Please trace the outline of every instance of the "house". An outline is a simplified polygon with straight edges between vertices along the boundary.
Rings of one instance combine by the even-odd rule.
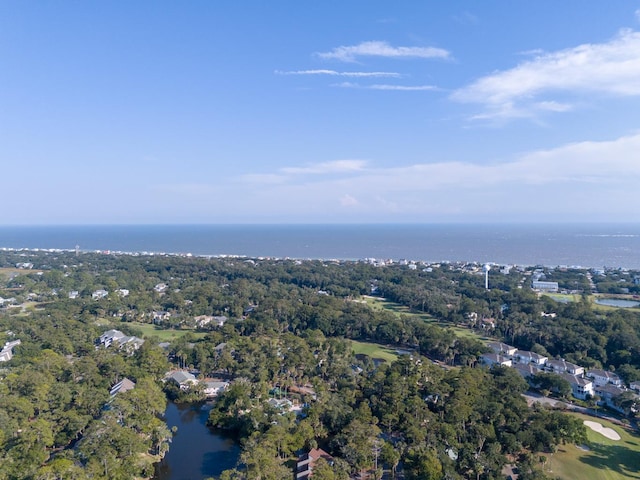
[[[123,393],[130,390],[134,389],[136,384],[132,381],[127,378],[125,378],[114,385],[110,390],[110,396],[113,397],[119,393]]]
[[[202,315],[194,317],[196,325],[201,328],[211,323],[216,326],[219,327],[223,326],[227,320],[227,316],[215,316]]]
[[[130,291],[127,289],[122,288],[117,290],[116,291],[120,297],[126,297],[129,295]]]
[[[295,480],[308,480],[312,476],[313,470],[317,461],[322,458],[330,465],[333,465],[334,461],[333,457],[322,449],[318,448],[316,449],[312,449],[307,453],[302,454],[298,459],[296,465]]]
[[[225,391],[229,386],[229,382],[212,380],[206,380],[203,382],[205,387],[204,392],[206,396],[210,397],[214,397]]]
[[[92,299],[97,300],[104,298],[108,295],[108,291],[107,291],[103,289],[101,289],[94,291],[92,294]]]
[[[517,363],[526,364],[532,364],[542,366],[548,361],[548,357],[530,351],[518,350],[515,355],[514,359]]]
[[[491,366],[496,365],[494,364],[510,367],[512,366],[512,360],[505,356],[493,353],[487,353],[481,355],[481,361],[484,365]]]
[[[68,298],[71,299],[75,299],[79,297],[79,291],[75,290],[68,292]]]
[[[171,315],[171,313],[166,311],[154,311],[153,310],[152,315],[153,322],[160,322],[165,321],[170,319]]]
[[[143,339],[133,336],[126,336],[122,331],[112,329],[102,334],[98,339],[98,343],[106,348],[107,348],[114,344],[118,345],[120,349],[126,350],[131,353],[139,348],[144,343]]]
[[[178,384],[181,390],[188,390],[191,386],[199,383],[195,376],[187,371],[180,370],[172,372],[165,377],[165,381],[171,380]]]
[[[103,333],[99,338],[98,342],[106,348],[110,347],[114,342],[118,342],[122,338],[127,337],[124,333],[118,330],[111,329]]]
[[[612,372],[596,369],[590,369],[586,375],[593,380],[594,384],[598,387],[603,386],[607,384],[611,384],[619,387],[622,386],[622,381],[618,375]]]
[[[495,353],[500,355],[513,356],[517,352],[517,348],[500,342],[487,342],[487,346]]]
[[[154,287],[154,291],[155,291],[158,293],[162,293],[169,287],[164,283],[159,283]]]
[[[559,287],[558,282],[553,282],[537,280],[532,280],[532,288],[537,291],[544,292],[556,293],[559,291]]]
[[[0,362],[10,361],[13,357],[13,348],[16,346],[21,344],[21,340],[15,340],[10,342],[6,342],[1,351],[0,352]]]
[[[636,391],[636,392],[640,392],[640,381],[630,382],[630,389]]]
[[[592,396],[594,393],[594,389],[593,382],[588,379],[566,373],[560,373],[560,377],[567,381],[570,385],[572,390],[572,395],[579,399],[585,400],[588,396]]]
[[[595,392],[601,399],[600,403],[605,405],[610,408],[614,409],[624,414],[624,410],[614,404],[614,399],[626,391],[624,388],[620,387],[610,384],[604,384],[606,385],[599,386],[595,388]]]
[[[513,367],[524,379],[528,381],[532,377],[541,371],[538,367],[532,364],[516,363]]]
[[[557,360],[548,360],[546,363],[547,368],[555,373],[561,374],[562,373],[568,373],[575,376],[584,374],[584,368],[578,365],[568,362],[563,359]]]

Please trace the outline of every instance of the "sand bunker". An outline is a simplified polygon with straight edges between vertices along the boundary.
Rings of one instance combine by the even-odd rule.
[[[601,434],[607,438],[613,440],[620,440],[621,438],[619,434],[614,430],[610,428],[605,427],[601,424],[597,422],[589,421],[585,420],[584,423],[587,427],[591,428],[592,430]]]

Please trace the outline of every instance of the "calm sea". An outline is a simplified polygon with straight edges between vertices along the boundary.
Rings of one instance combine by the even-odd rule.
[[[591,267],[620,267],[640,269],[640,224],[500,225],[439,225],[192,225],[156,226],[58,226],[36,227],[0,227],[0,247],[73,249],[77,245],[83,250],[104,250],[130,252],[190,253],[194,255],[232,255],[284,257],[307,259],[353,259],[374,258],[434,261],[471,261],[526,265],[561,265]]]

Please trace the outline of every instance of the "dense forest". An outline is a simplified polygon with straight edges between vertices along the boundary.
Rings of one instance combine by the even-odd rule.
[[[232,431],[244,445],[238,468],[223,473],[225,479],[290,479],[298,451],[322,446],[336,461],[314,469],[314,479],[346,479],[365,472],[378,479],[383,467],[394,474],[399,467],[407,479],[498,479],[506,463],[519,466],[519,479],[545,479],[540,460],[566,442],[585,442],[585,427],[573,417],[539,407],[529,408],[522,394],[530,386],[513,368],[479,366],[479,356],[489,350],[481,339],[490,337],[553,358],[564,358],[583,366],[615,371],[628,383],[640,380],[640,317],[636,309],[595,309],[589,298],[592,288],[586,270],[544,269],[544,275],[575,295],[575,301],[563,303],[529,289],[531,269],[491,270],[489,291],[485,289],[481,266],[470,264],[409,265],[274,259],[221,258],[7,250],[0,253],[0,344],[20,340],[10,360],[0,365],[0,479],[150,478],[156,463],[170,446],[171,435],[162,418],[168,398],[183,402],[203,399],[202,389],[183,390],[162,379],[171,369],[186,368],[202,378],[219,377],[231,380],[229,388],[216,399],[209,421],[212,426]],[[617,271],[594,277],[596,287],[608,293],[634,293],[634,272]],[[351,340],[390,346],[402,352],[393,363],[354,355]],[[146,340],[136,350],[98,347],[96,340],[110,328]],[[370,296],[404,307],[406,313],[372,306]],[[125,378],[136,384],[130,391],[111,394],[112,387]],[[181,333],[167,343],[147,327]],[[202,315],[223,318],[224,322],[198,323]],[[301,407],[296,411],[288,409],[283,397]]]

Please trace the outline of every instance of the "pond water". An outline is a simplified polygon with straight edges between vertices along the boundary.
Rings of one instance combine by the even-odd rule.
[[[631,300],[620,299],[604,298],[599,298],[595,300],[597,304],[616,307],[621,308],[630,308],[640,306],[640,302]]]
[[[235,467],[240,453],[240,448],[234,440],[218,433],[207,427],[206,423],[211,406],[207,404],[176,404],[169,401],[165,415],[169,429],[176,426],[177,430],[174,436],[168,452],[160,463],[156,465],[156,473],[153,480],[201,480],[211,477],[217,478],[222,471]]]

